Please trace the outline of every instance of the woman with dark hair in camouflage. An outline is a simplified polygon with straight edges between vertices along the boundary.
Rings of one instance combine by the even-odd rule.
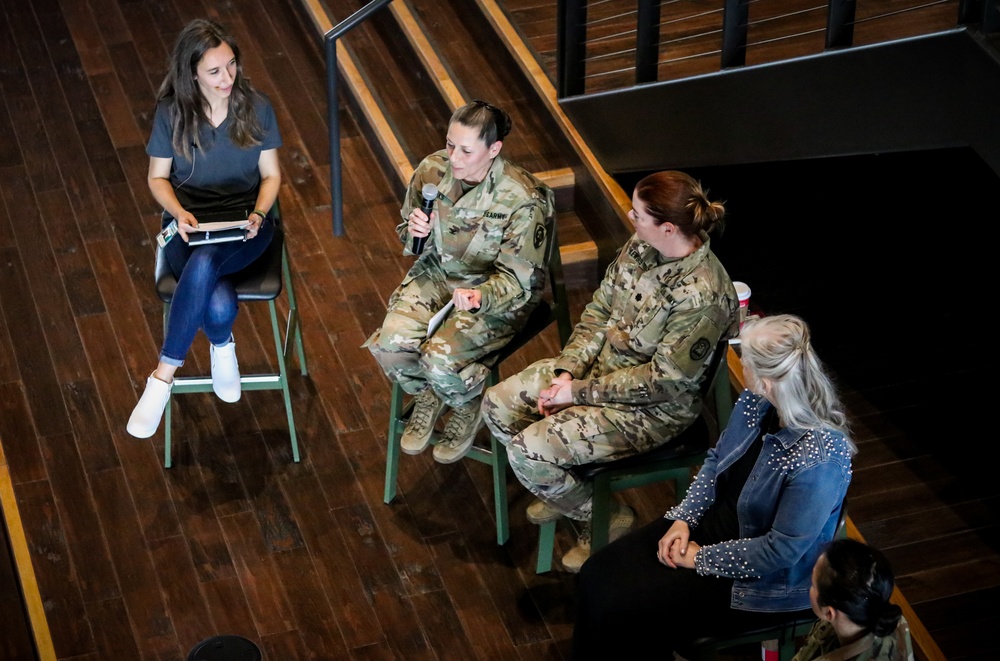
[[[709,200],[701,185],[685,173],[667,170],[644,177],[635,188],[630,216],[636,231],[620,251],[559,357],[539,361],[487,391],[482,412],[493,434],[506,445],[514,475],[539,498],[527,508],[529,520],[540,525],[565,515],[584,524],[576,546],[561,559],[568,570],[577,572],[590,553],[591,485],[570,470],[576,465],[613,460],[652,449],[673,439],[696,419],[702,407],[700,388],[719,341],[736,333],[738,298],[728,274],[710,248],[709,234],[723,223],[724,205]],[[612,513],[610,536],[616,538],[631,527],[635,516],[627,506],[618,502]]]
[[[429,445],[436,422],[447,406],[453,410],[433,451],[435,460],[449,464],[466,455],[481,424],[481,393],[490,369],[482,360],[505,345],[523,325],[539,301],[545,282],[545,261],[554,215],[554,196],[548,186],[523,169],[506,160],[499,154],[512,124],[507,112],[478,99],[456,110],[449,121],[445,148],[426,157],[414,170],[401,210],[402,223],[395,228],[409,255],[414,237],[426,240],[420,255],[390,299],[384,323],[365,343],[388,377],[415,397],[414,407],[401,439],[401,449],[408,454],[419,454]],[[450,302],[455,307],[431,335],[427,330],[434,315]],[[432,183],[433,209],[429,215],[422,210],[423,191]]]
[[[813,611],[818,620],[792,661],[893,661],[913,658],[907,639],[907,624],[900,607],[890,601],[894,588],[894,575],[888,560],[879,550],[860,541],[846,538],[831,542],[817,561],[813,570],[810,598]]]

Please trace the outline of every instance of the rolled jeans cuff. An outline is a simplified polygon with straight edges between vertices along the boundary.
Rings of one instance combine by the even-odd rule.
[[[185,361],[182,359],[176,359],[160,354],[159,361],[165,364],[177,367],[183,366]]]

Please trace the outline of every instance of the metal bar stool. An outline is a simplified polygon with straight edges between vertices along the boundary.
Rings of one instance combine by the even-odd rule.
[[[484,360],[491,368],[484,389],[497,384],[500,380],[500,366],[504,360],[545,329],[554,321],[558,326],[561,344],[564,346],[572,330],[569,314],[569,306],[562,275],[562,266],[555,221],[551,220],[550,231],[551,238],[546,257],[547,269],[547,285],[551,292],[552,301],[542,300],[533,311],[524,327],[507,345]],[[498,545],[504,545],[509,537],[509,521],[506,482],[506,474],[509,463],[505,447],[490,434],[490,448],[479,447],[474,444],[466,457],[492,466],[497,540]],[[396,496],[399,457],[401,453],[400,440],[413,407],[412,400],[403,406],[404,390],[394,381],[392,385],[388,435],[384,495],[384,503],[389,504]]]
[[[591,548],[593,553],[608,543],[608,532],[613,492],[670,480],[675,480],[678,503],[684,496],[691,481],[691,471],[703,463],[709,449],[714,442],[704,416],[699,416],[694,423],[669,442],[650,451],[609,462],[587,464],[574,468],[574,472],[593,485],[591,524],[592,537]],[[732,389],[728,378],[718,378],[728,350],[728,339],[723,339],[718,344],[709,364],[707,376],[701,388],[705,399],[710,392],[714,392],[717,420],[720,431],[727,423],[732,407]],[[536,574],[551,571],[557,519],[540,525],[536,567]]]
[[[293,460],[298,463],[300,459],[288,381],[289,363],[292,357],[290,342],[294,341],[302,375],[307,376],[307,368],[287,252],[281,222],[280,210],[277,201],[271,213],[275,228],[273,239],[264,254],[243,270],[230,276],[234,283],[239,302],[260,301],[268,302],[278,364],[278,373],[241,374],[241,387],[243,391],[262,390],[282,390],[290,436]],[[212,376],[192,376],[188,377],[175,377],[172,391],[165,410],[165,433],[164,466],[169,469],[172,464],[171,444],[172,434],[171,424],[173,399],[176,394],[212,391]],[[163,321],[165,331],[171,300],[177,284],[161,248],[157,251],[155,271],[156,290],[164,304]],[[284,288],[286,292],[289,309],[283,338],[280,330],[275,302]]]

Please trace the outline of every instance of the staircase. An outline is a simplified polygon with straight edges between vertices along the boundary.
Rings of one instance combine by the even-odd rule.
[[[395,0],[337,41],[337,56],[341,79],[340,96],[366,121],[362,123],[371,143],[381,146],[380,156],[388,178],[399,182],[401,196],[414,168],[425,155],[443,147],[444,133],[452,110],[479,97],[508,110],[515,125],[504,144],[504,156],[532,172],[555,190],[561,255],[567,284],[596,288],[604,264],[630,232],[625,215],[631,203],[616,182],[583,156],[565,124],[561,125],[524,73],[522,67],[483,12],[459,10],[450,0]],[[356,0],[308,1],[302,3],[302,13],[320,37],[364,5]]]

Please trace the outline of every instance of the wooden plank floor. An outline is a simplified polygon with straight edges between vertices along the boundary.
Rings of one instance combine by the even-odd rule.
[[[324,69],[290,1],[239,0],[221,5],[190,0],[149,3],[103,0],[0,0],[0,196],[0,441],[51,634],[49,652],[58,659],[182,659],[195,643],[216,633],[242,634],[258,642],[270,658],[563,658],[570,631],[571,576],[559,573],[541,579],[532,574],[534,530],[523,518],[524,492],[512,479],[512,541],[502,549],[495,544],[489,470],[471,461],[443,467],[424,456],[402,460],[399,496],[391,506],[381,503],[389,385],[360,343],[380,322],[387,298],[408,266],[393,235],[401,190],[386,175],[349,114],[342,114],[346,237],[333,237],[330,223]],[[309,377],[293,376],[294,404],[303,461],[291,463],[282,403],[277,393],[249,392],[234,406],[204,395],[181,396],[174,422],[174,468],[162,468],[162,429],[150,442],[129,438],[123,426],[154,360],[161,336],[161,310],[151,285],[157,210],[146,187],[144,146],[164,61],[177,30],[197,16],[212,16],[229,26],[244,48],[246,73],[273,99],[285,142],[280,155],[285,174],[281,196],[309,363]],[[246,306],[235,329],[243,370],[273,369],[265,306]],[[554,328],[509,361],[507,371],[556,349]],[[207,371],[207,346],[200,337],[183,372]],[[593,284],[575,294],[575,316]]]
[[[533,574],[535,529],[524,519],[525,491],[510,478],[511,540],[502,549],[495,544],[489,470],[473,461],[443,467],[425,456],[402,458],[399,496],[390,506],[381,503],[389,385],[360,343],[380,322],[386,300],[408,265],[392,233],[401,192],[348,112],[341,111],[346,237],[331,236],[324,66],[291,0],[156,0],[0,0],[0,416],[0,447],[50,633],[42,658],[102,661],[109,659],[182,659],[195,643],[217,633],[243,634],[259,643],[269,659],[567,659],[574,577],[560,571],[540,577]],[[243,46],[247,74],[274,102],[284,137],[282,203],[309,365],[307,378],[293,372],[292,391],[303,462],[291,463],[282,401],[276,393],[248,392],[238,404],[226,406],[210,395],[183,395],[174,420],[174,468],[162,468],[162,430],[149,442],[130,438],[123,429],[161,341],[161,309],[152,289],[152,257],[158,211],[146,187],[144,144],[167,52],[179,28],[200,15],[228,24]],[[869,449],[855,476],[873,495],[851,507],[856,519],[885,522],[870,528],[883,545],[920,525],[923,503],[933,503],[934,529],[947,540],[949,557],[965,552],[974,577],[956,568],[916,574],[909,587],[950,618],[959,658],[989,658],[995,650],[971,649],[960,628],[963,619],[983,626],[983,616],[965,602],[938,598],[941,582],[994,581],[996,557],[987,553],[992,536],[967,532],[960,523],[997,503],[960,495],[971,487],[917,453],[894,457],[884,419],[872,410],[870,393],[850,398],[862,418]],[[245,307],[235,328],[243,370],[274,369],[266,311],[262,305]],[[627,492],[642,521],[657,517],[673,500],[668,485]],[[505,375],[557,350],[552,328],[504,365]],[[207,372],[207,345],[199,337],[184,372]],[[928,546],[900,545],[901,565],[914,568]],[[572,289],[572,316],[577,317],[596,281]],[[908,493],[878,494],[903,473],[909,481]],[[881,516],[886,500],[901,501],[909,513]],[[765,274],[756,270],[745,278],[765,290]],[[10,580],[0,583],[0,598],[8,595]]]

